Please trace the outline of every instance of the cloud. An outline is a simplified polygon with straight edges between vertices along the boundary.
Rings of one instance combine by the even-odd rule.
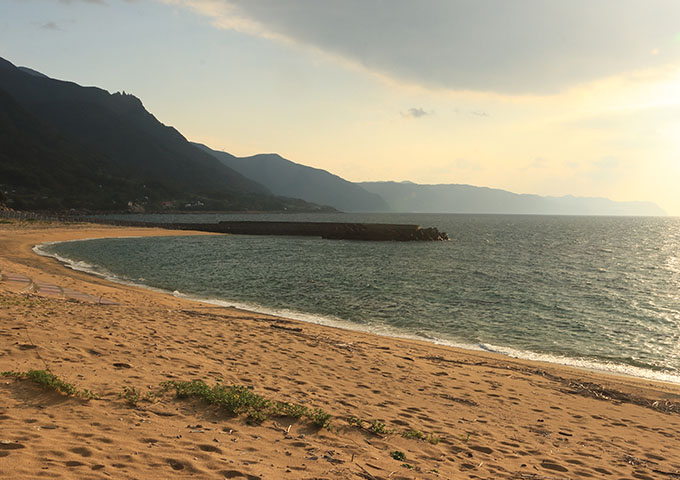
[[[524,166],[519,168],[520,171],[525,172],[532,170],[543,170],[548,167],[550,162],[544,157],[535,157],[532,161]]]
[[[467,160],[468,159],[458,158],[454,163],[455,169],[459,170],[474,171],[478,171],[482,169],[482,165],[478,162]]]
[[[618,158],[611,156],[607,156],[593,162],[594,167],[598,170],[613,170],[617,169],[620,165],[620,161]]]
[[[61,30],[58,25],[54,22],[52,21],[50,21],[40,26],[40,29],[57,31],[60,30]]]
[[[59,2],[64,4],[83,3],[94,4],[98,5],[107,6],[109,5],[103,0],[59,0]]]
[[[402,115],[406,117],[417,119],[428,115],[431,115],[431,113],[426,111],[422,108],[411,108],[406,111],[407,112],[402,112]]]
[[[568,2],[537,0],[421,0],[345,0],[338,2],[295,0],[161,0],[171,4],[186,6],[210,17],[217,26],[314,49],[397,81],[432,88],[486,91],[516,94],[552,93],[603,77],[680,63],[680,42],[676,41],[680,4],[677,0],[573,0]]]
[[[601,185],[615,183],[623,177],[625,169],[620,159],[611,155],[597,159],[591,162],[586,172],[584,172],[585,176],[597,184]]]
[[[606,130],[628,134],[633,130],[651,133],[657,131],[660,126],[676,123],[680,117],[680,92],[678,92],[675,99],[669,96],[665,98],[669,103],[665,105],[643,105],[632,108],[607,112],[592,116],[567,121],[562,124],[567,127],[574,127],[589,130]]]
[[[529,166],[529,168],[536,169],[540,169],[545,168],[548,163],[547,159],[543,157],[536,157],[533,161]]]

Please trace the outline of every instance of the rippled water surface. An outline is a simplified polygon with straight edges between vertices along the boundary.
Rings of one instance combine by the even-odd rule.
[[[256,217],[294,220],[373,221],[388,223],[415,223],[447,231],[452,241],[432,243],[384,243],[336,241],[296,237],[212,236],[91,240],[42,246],[44,252],[70,260],[72,265],[122,280],[264,311],[281,313],[298,318],[388,334],[423,338],[438,342],[497,351],[508,354],[680,382],[680,218],[634,218],[442,215],[384,215],[355,215]],[[194,217],[186,221],[215,221],[215,216]],[[225,219],[248,219],[248,216],[220,216]]]

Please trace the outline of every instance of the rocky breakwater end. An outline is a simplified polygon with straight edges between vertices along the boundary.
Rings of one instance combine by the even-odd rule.
[[[225,221],[213,224],[180,224],[162,225],[166,228],[203,231],[219,233],[254,235],[316,236],[326,239],[336,239],[374,241],[441,241],[449,239],[448,235],[434,227],[422,228],[417,225],[395,224],[341,223],[313,222],[278,222],[256,221]]]

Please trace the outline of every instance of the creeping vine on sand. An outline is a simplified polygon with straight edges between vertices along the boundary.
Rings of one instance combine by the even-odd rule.
[[[29,380],[46,389],[56,391],[70,396],[74,396],[89,399],[98,399],[98,395],[87,389],[80,390],[72,384],[66,382],[47,370],[30,370],[26,372],[19,372],[11,371],[1,372],[0,375],[7,377],[24,378]]]

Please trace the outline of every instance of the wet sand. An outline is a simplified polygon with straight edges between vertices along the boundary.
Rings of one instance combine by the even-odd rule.
[[[445,479],[680,479],[680,387],[552,365],[315,325],[191,301],[139,288],[121,285],[68,269],[53,260],[34,254],[32,246],[48,241],[117,236],[189,234],[164,230],[30,223],[4,223],[0,225],[0,268],[3,273],[31,279],[37,285],[54,285],[58,289],[42,288],[18,281],[0,280],[0,371],[49,370],[65,381],[98,394],[99,399],[85,399],[47,390],[26,379],[0,376],[0,478],[156,478]],[[198,400],[177,399],[169,392],[133,406],[120,396],[125,386],[146,393],[158,390],[160,382],[197,380],[249,386],[253,392],[273,400],[292,402],[331,413],[331,429],[320,429],[304,419],[272,418],[257,426]],[[404,432],[415,429],[431,439],[404,438]],[[369,424],[384,424],[386,433],[372,432]],[[352,416],[365,420],[361,429],[347,421]],[[86,295],[76,297],[63,294],[64,289]],[[404,459],[393,459],[393,452],[403,453]]]

